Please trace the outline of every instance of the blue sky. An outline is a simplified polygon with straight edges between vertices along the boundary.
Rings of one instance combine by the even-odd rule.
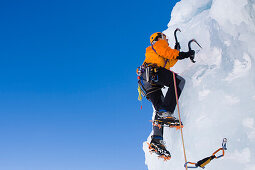
[[[143,170],[147,169],[144,163],[144,154],[142,148],[142,144],[148,136],[151,130],[150,122],[152,111],[151,104],[143,99],[143,109],[140,111],[140,104],[137,99],[137,89],[136,68],[143,62],[145,49],[149,44],[149,36],[154,32],[165,30],[170,19],[171,10],[177,1],[161,0],[156,2],[152,0],[106,1],[61,1],[53,0],[33,1],[27,0],[23,1],[0,1],[0,20],[1,24],[0,31],[0,122],[0,169],[7,170],[120,170]]]

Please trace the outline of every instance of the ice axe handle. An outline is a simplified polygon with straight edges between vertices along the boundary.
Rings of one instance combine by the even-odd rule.
[[[190,59],[193,63],[197,62],[194,60],[195,56],[196,55],[191,55],[190,58]]]
[[[178,28],[176,28],[175,32],[174,30],[175,44],[175,49],[179,51],[180,51],[181,47],[180,44],[177,39],[177,34],[176,36],[177,31],[181,31],[180,32],[182,31]]]
[[[181,48],[179,42],[177,42],[176,44],[175,42],[175,46],[174,49],[178,50],[179,52]]]

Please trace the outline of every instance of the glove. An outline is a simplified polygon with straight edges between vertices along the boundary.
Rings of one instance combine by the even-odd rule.
[[[192,57],[190,58],[194,57],[195,51],[193,50],[191,50],[187,52],[179,52],[179,56],[175,59],[181,60],[187,58],[188,58]]]
[[[177,43],[179,42],[175,43],[174,49],[177,49],[179,52],[180,48],[181,48],[179,43]]]

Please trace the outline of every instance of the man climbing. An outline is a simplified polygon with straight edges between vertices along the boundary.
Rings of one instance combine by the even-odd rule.
[[[144,94],[148,100],[152,102],[153,105],[156,112],[155,113],[154,122],[162,125],[173,122],[177,122],[173,115],[176,105],[176,100],[174,84],[174,79],[173,74],[175,74],[176,82],[177,94],[178,98],[179,98],[185,83],[185,79],[169,70],[174,66],[178,60],[180,60],[194,56],[195,52],[194,50],[190,50],[187,52],[179,52],[180,46],[177,41],[175,45],[175,49],[170,48],[167,40],[166,35],[160,32],[157,32],[151,35],[150,40],[151,46],[146,48],[146,57],[140,70],[140,77],[139,84],[143,90]],[[169,151],[165,148],[163,138],[163,127],[158,126],[153,123],[153,134],[151,137],[150,147],[149,145],[150,150],[155,152],[166,159],[170,159],[171,156]],[[165,96],[164,96],[161,89],[165,86],[169,87]]]

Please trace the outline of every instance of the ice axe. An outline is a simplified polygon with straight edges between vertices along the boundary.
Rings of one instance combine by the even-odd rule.
[[[191,48],[191,43],[194,42],[201,48],[202,48],[198,42],[194,39],[193,39],[189,41],[188,44],[189,51],[193,50]],[[193,54],[190,58],[193,63],[197,62],[194,60],[195,56],[195,54]]]
[[[175,43],[176,41],[175,46],[175,50],[176,48],[179,52],[181,48],[179,43],[177,39],[177,34],[176,36],[177,31],[181,31],[180,32],[182,31],[178,28],[176,28],[175,32],[174,30]]]

